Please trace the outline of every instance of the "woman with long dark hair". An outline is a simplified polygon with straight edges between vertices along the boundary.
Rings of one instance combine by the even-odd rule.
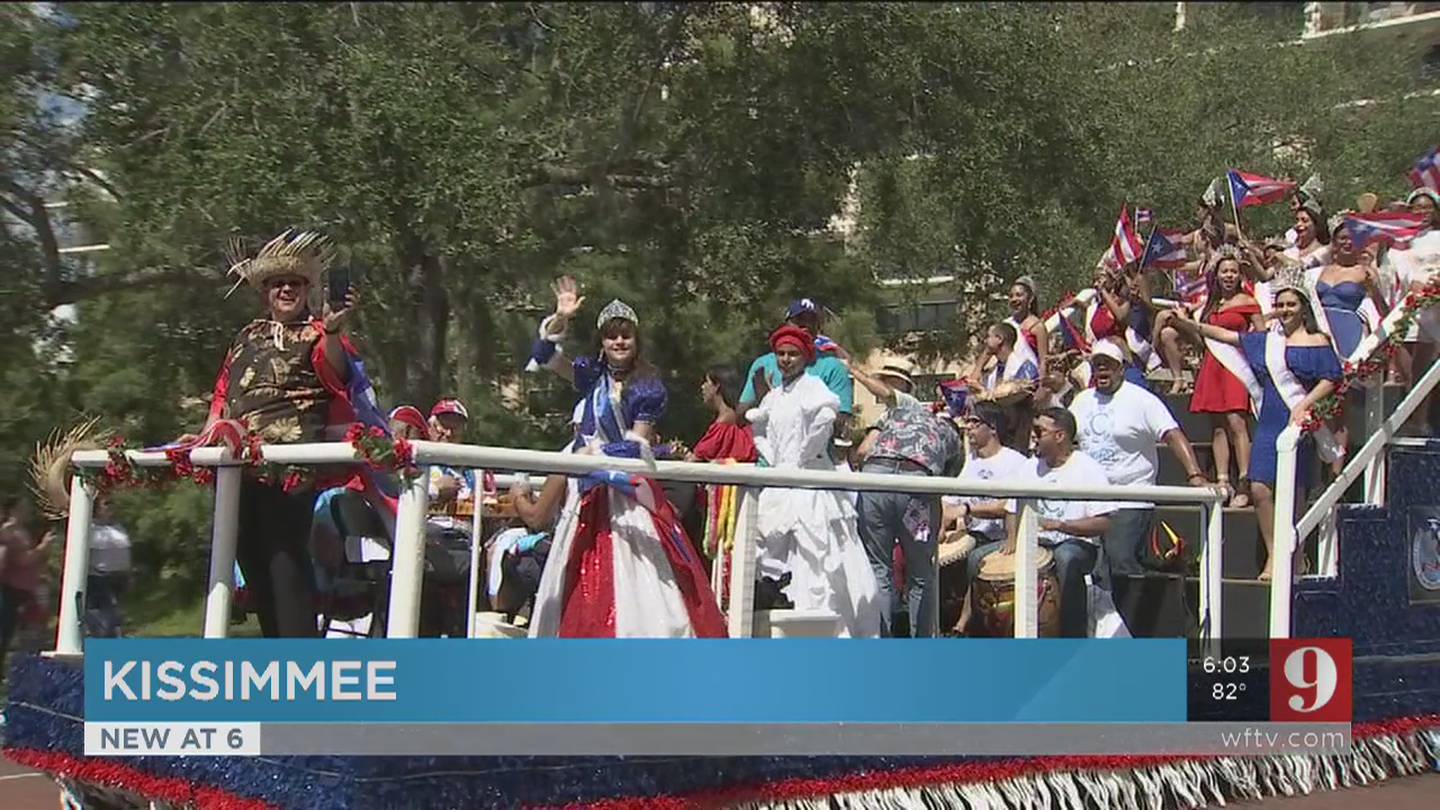
[[[593,473],[578,482],[569,498],[578,500],[578,509],[566,509],[556,529],[531,619],[531,636],[600,637],[724,637],[726,627],[703,567],[660,485],[651,479],[621,474]],[[572,452],[628,458],[653,458],[651,443],[667,404],[667,392],[654,367],[643,359],[639,318],[631,307],[616,299],[602,309],[596,322],[601,351],[568,360],[558,348],[584,301],[575,279],[564,277],[555,285],[556,311],[542,322],[530,369],[547,368],[575,384],[584,404],[571,447]]]
[[[702,379],[700,390],[702,400],[715,414],[715,418],[703,436],[685,457],[686,461],[709,461],[730,460],[747,463],[756,461],[756,451],[751,426],[742,426],[736,407],[740,387],[738,377],[730,368],[717,366],[709,369]]]
[[[1244,362],[1237,349],[1206,340],[1207,349],[1196,377],[1189,411],[1210,415],[1213,453],[1217,480],[1222,488],[1229,489],[1229,472],[1232,449],[1238,475],[1237,486],[1232,492],[1230,506],[1239,508],[1251,505],[1249,472],[1251,444],[1247,420],[1252,408],[1250,392],[1245,385],[1227,366]],[[1216,260],[1206,276],[1206,298],[1199,315],[1199,322],[1239,333],[1265,330],[1265,324],[1258,303],[1243,287],[1242,260],[1239,251],[1227,244],[1217,251]]]
[[[1007,300],[1011,314],[1006,320],[1016,331],[1023,340],[1024,347],[1018,341],[1016,345],[1018,352],[1031,354],[1041,379],[1045,379],[1049,337],[1044,321],[1041,317],[1038,301],[1038,288],[1032,276],[1025,275],[1016,279],[1009,289]]]
[[[1295,242],[1280,254],[1281,266],[1296,267],[1306,270],[1323,266],[1329,263],[1331,234],[1325,212],[1317,197],[1307,196],[1302,199],[1295,212]],[[1250,269],[1257,282],[1254,286],[1254,296],[1265,314],[1269,315],[1276,289],[1272,281],[1279,270],[1251,263]]]
[[[1274,311],[1282,329],[1243,333],[1210,324],[1197,324],[1179,309],[1174,322],[1193,334],[1239,349],[1244,356],[1245,366],[1237,366],[1239,374],[1260,404],[1250,468],[1250,475],[1256,514],[1268,553],[1273,551],[1274,499],[1277,477],[1277,438],[1288,425],[1306,423],[1311,407],[1331,394],[1344,374],[1331,341],[1318,326],[1304,272],[1292,268],[1279,271],[1274,278]],[[1303,439],[1296,471],[1309,472],[1314,466],[1313,456],[1318,447],[1323,460],[1331,461],[1337,455],[1334,436],[1323,426]],[[1309,476],[1297,474],[1295,504],[1304,503],[1303,484]],[[1273,556],[1271,552],[1259,577],[1262,581],[1271,579]]]

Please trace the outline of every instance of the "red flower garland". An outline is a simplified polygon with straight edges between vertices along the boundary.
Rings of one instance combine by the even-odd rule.
[[[352,445],[371,470],[398,473],[403,485],[408,486],[419,477],[420,472],[414,461],[414,447],[408,440],[403,438],[390,439],[382,429],[374,426],[367,428],[359,423],[352,423],[345,436],[345,440]]]

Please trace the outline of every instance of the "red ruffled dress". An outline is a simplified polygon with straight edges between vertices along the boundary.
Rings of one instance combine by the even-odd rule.
[[[748,426],[742,427],[732,424],[727,424],[717,421],[712,423],[704,436],[695,446],[693,451],[697,460],[709,462],[730,459],[738,462],[753,463],[757,458],[757,450],[754,443],[752,429]]]
[[[1244,384],[1226,369],[1212,353],[1206,351],[1196,378],[1190,406],[1191,413],[1229,413],[1236,412],[1249,413],[1251,409],[1250,395]],[[1212,312],[1206,319],[1207,323],[1236,332],[1251,332],[1251,316],[1262,312],[1258,304],[1249,304]]]

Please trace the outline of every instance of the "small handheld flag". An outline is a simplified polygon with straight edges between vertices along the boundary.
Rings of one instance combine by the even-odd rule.
[[[1141,263],[1141,268],[1150,267],[1165,269],[1176,269],[1183,266],[1188,260],[1187,252],[1183,244],[1183,231],[1158,229],[1152,235]]]
[[[1396,248],[1403,249],[1407,248],[1412,240],[1429,229],[1429,221],[1427,217],[1406,212],[1379,212],[1368,214],[1350,214],[1345,217],[1344,223],[1358,249],[1362,249],[1372,241],[1379,240]]]
[[[1131,223],[1126,205],[1122,207],[1120,214],[1116,224],[1108,257],[1118,267],[1123,267],[1139,259],[1143,251],[1144,245]]]
[[[1440,146],[1428,151],[1415,165],[1408,175],[1414,188],[1428,188],[1434,190],[1440,190]]]
[[[1269,204],[1284,200],[1296,187],[1295,182],[1279,180],[1232,169],[1226,172],[1232,201],[1236,209]]]

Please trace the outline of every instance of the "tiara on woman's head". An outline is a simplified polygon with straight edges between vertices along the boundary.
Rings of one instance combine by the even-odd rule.
[[[1286,263],[1276,268],[1270,284],[1272,292],[1276,294],[1285,289],[1294,290],[1309,298],[1311,284],[1308,273],[1301,265]]]
[[[1233,244],[1227,243],[1217,248],[1214,253],[1216,263],[1225,259],[1233,259],[1237,261],[1243,261],[1244,255],[1240,249]]]
[[[1329,229],[1329,233],[1332,235],[1344,224],[1346,217],[1355,213],[1348,210],[1339,212],[1330,218],[1327,224]]]
[[[598,315],[596,324],[598,329],[603,328],[608,321],[614,319],[624,320],[638,325],[638,317],[635,310],[619,299],[615,299],[605,306]]]

